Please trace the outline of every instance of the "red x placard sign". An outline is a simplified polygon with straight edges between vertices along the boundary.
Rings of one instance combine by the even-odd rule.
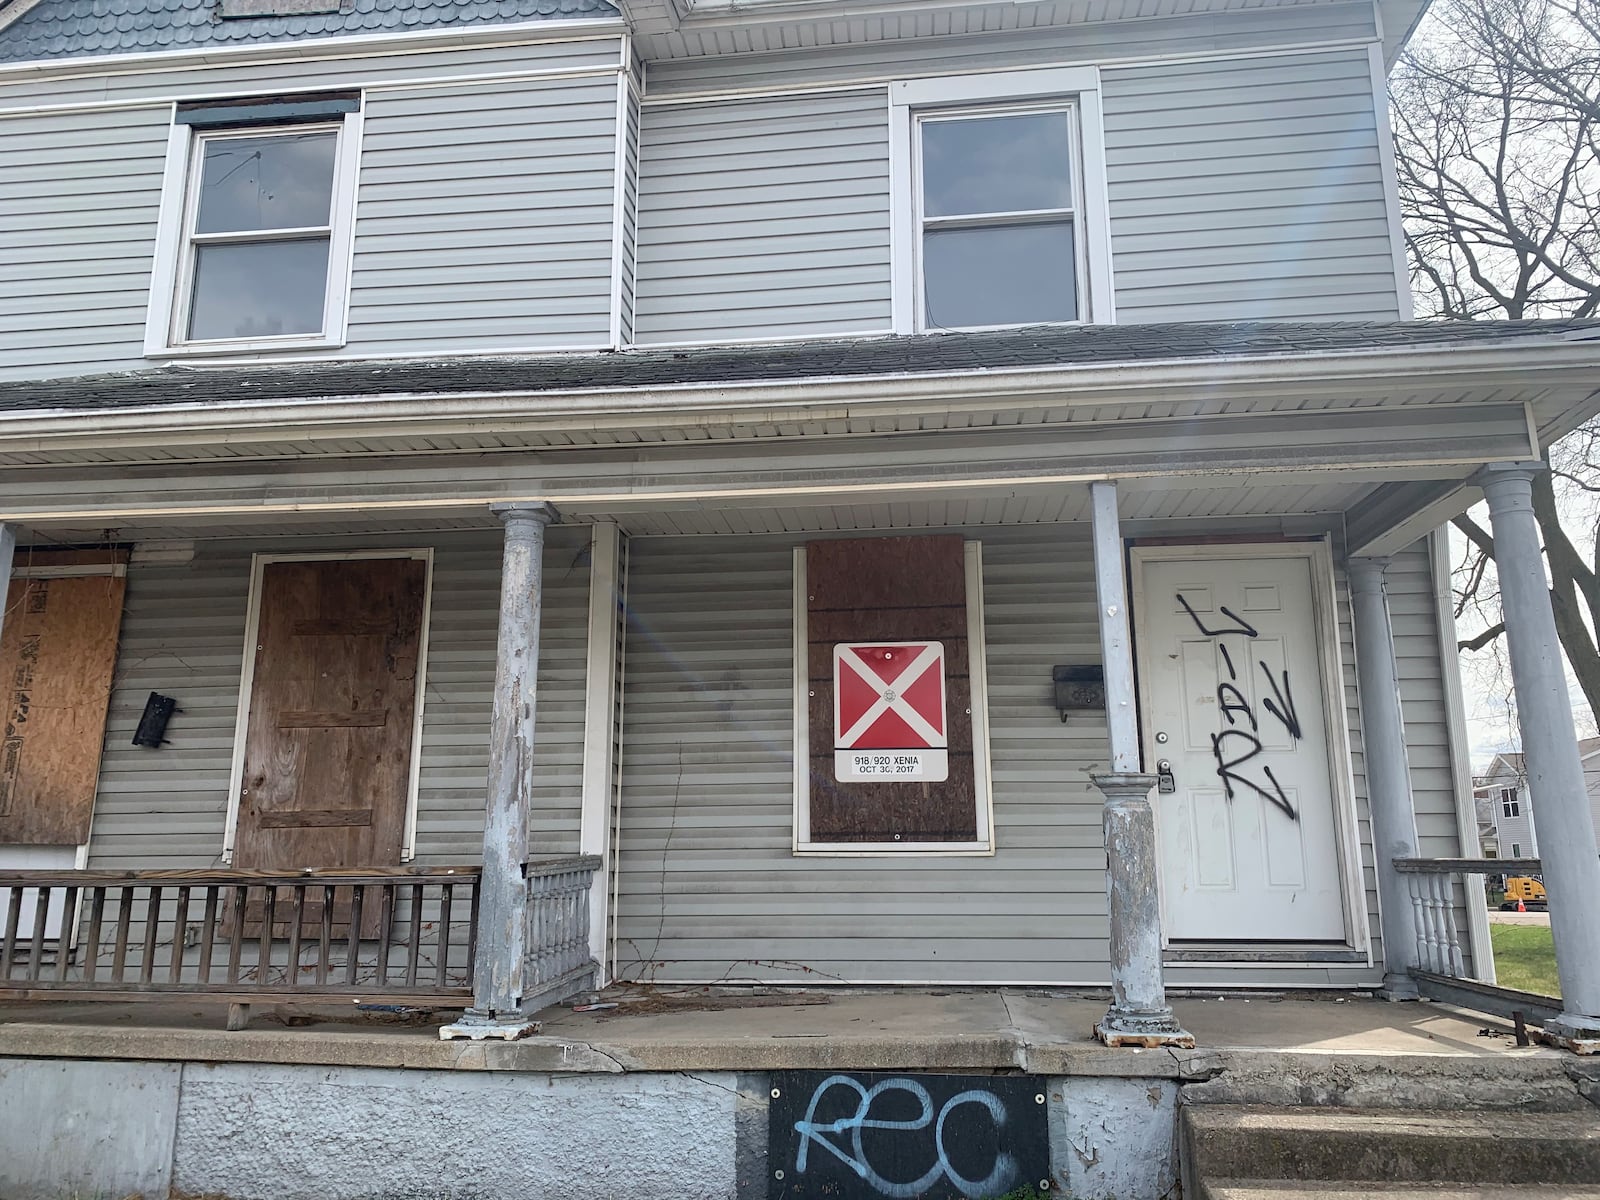
[[[864,779],[944,780],[948,774],[944,647],[941,642],[920,642],[834,645],[834,733],[837,777],[841,780]]]

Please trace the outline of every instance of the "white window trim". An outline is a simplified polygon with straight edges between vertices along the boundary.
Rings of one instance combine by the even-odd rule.
[[[1081,209],[1074,217],[1074,233],[1085,275],[1079,286],[1079,323],[1111,324],[1115,321],[1100,73],[1097,67],[1070,67],[896,81],[888,87],[891,189],[892,324],[895,334],[920,333],[919,296],[920,186],[914,152],[915,120],[920,113],[940,108],[1069,103],[1076,109],[1076,143],[1081,161],[1075,163]]]
[[[976,835],[971,842],[813,842],[810,830],[810,737],[808,608],[805,546],[796,546],[794,553],[794,830],[792,852],[797,856],[864,858],[935,857],[981,857],[995,854],[993,795],[990,764],[986,666],[987,656],[984,629],[981,542],[968,540],[964,545],[964,569],[966,590]]]
[[[339,133],[330,206],[329,266],[322,330],[318,334],[212,340],[190,343],[176,339],[176,321],[187,309],[186,293],[192,278],[187,231],[194,189],[199,181],[195,150],[203,137],[228,130],[198,129],[175,121],[170,130],[165,163],[144,344],[144,356],[166,358],[344,347],[347,338],[348,302],[351,281],[357,184],[363,122],[360,109],[326,122],[305,123],[304,128],[337,128]],[[264,125],[239,133],[266,133],[291,127],[286,125]]]
[[[270,564],[283,562],[356,561],[384,559],[423,560],[425,568],[410,758],[400,861],[405,864],[415,859],[431,614],[434,557],[432,547],[371,550],[252,554],[239,695],[229,777],[229,791],[220,861],[230,866],[234,859],[244,773],[265,567]]]

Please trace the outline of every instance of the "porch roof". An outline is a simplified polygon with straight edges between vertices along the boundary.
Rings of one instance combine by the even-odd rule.
[[[277,400],[334,400],[426,395],[520,395],[669,386],[979,373],[1021,369],[1155,365],[1360,355],[1378,352],[1445,352],[1472,348],[1589,343],[1600,353],[1600,319],[1477,322],[1196,322],[1117,325],[1041,325],[1002,330],[669,349],[636,349],[604,353],[267,363],[222,366],[172,365],[131,372],[0,382],[0,413],[82,412],[195,405],[256,404]]]
[[[114,528],[152,538],[232,535],[253,524],[291,521],[303,531],[484,527],[492,503],[550,501],[571,519],[616,519],[636,533],[684,533],[1080,520],[1087,480],[1125,480],[1129,517],[1155,519],[1344,514],[1353,547],[1377,554],[1408,543],[1474,502],[1470,478],[1485,463],[1526,459],[1600,409],[1600,320],[1482,323],[1200,323],[1065,327],[588,354],[163,367],[114,375],[0,383],[0,519],[67,539]]]

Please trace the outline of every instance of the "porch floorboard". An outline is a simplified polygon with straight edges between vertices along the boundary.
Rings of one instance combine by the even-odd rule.
[[[1198,1040],[1197,1050],[1111,1050],[1094,1041],[1090,1030],[1105,1010],[1105,998],[1036,989],[811,990],[799,993],[616,988],[601,996],[618,1007],[580,1014],[565,1006],[544,1011],[540,1034],[515,1042],[440,1042],[436,1030],[454,1015],[445,1010],[408,1016],[313,1004],[254,1008],[248,1029],[226,1032],[222,1007],[192,998],[134,1003],[0,1002],[0,1056],[317,1064],[395,1068],[547,1072],[849,1070],[1023,1070],[1040,1074],[1165,1078],[1193,1082],[1267,1069],[1318,1079],[1330,1072],[1422,1072],[1436,1077],[1457,1075],[1481,1094],[1487,1072],[1528,1081],[1530,1073],[1563,1077],[1571,1057],[1553,1049],[1515,1046],[1507,1023],[1428,1002],[1397,1004],[1356,996],[1197,996],[1175,999],[1176,1015]]]

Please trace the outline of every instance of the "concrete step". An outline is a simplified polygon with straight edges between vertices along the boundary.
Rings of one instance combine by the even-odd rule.
[[[1505,1184],[1470,1185],[1449,1183],[1437,1184],[1421,1183],[1395,1184],[1366,1181],[1322,1182],[1223,1179],[1202,1184],[1199,1200],[1360,1200],[1369,1196],[1381,1200],[1506,1200],[1508,1193]],[[1600,1200],[1600,1186],[1568,1184],[1517,1185],[1514,1194],[1518,1200]]]
[[[1187,1177],[1202,1186],[1220,1180],[1297,1181],[1327,1185],[1348,1180],[1395,1184],[1453,1181],[1460,1185],[1600,1185],[1600,1111],[1533,1113],[1263,1107],[1190,1105],[1181,1110]]]

